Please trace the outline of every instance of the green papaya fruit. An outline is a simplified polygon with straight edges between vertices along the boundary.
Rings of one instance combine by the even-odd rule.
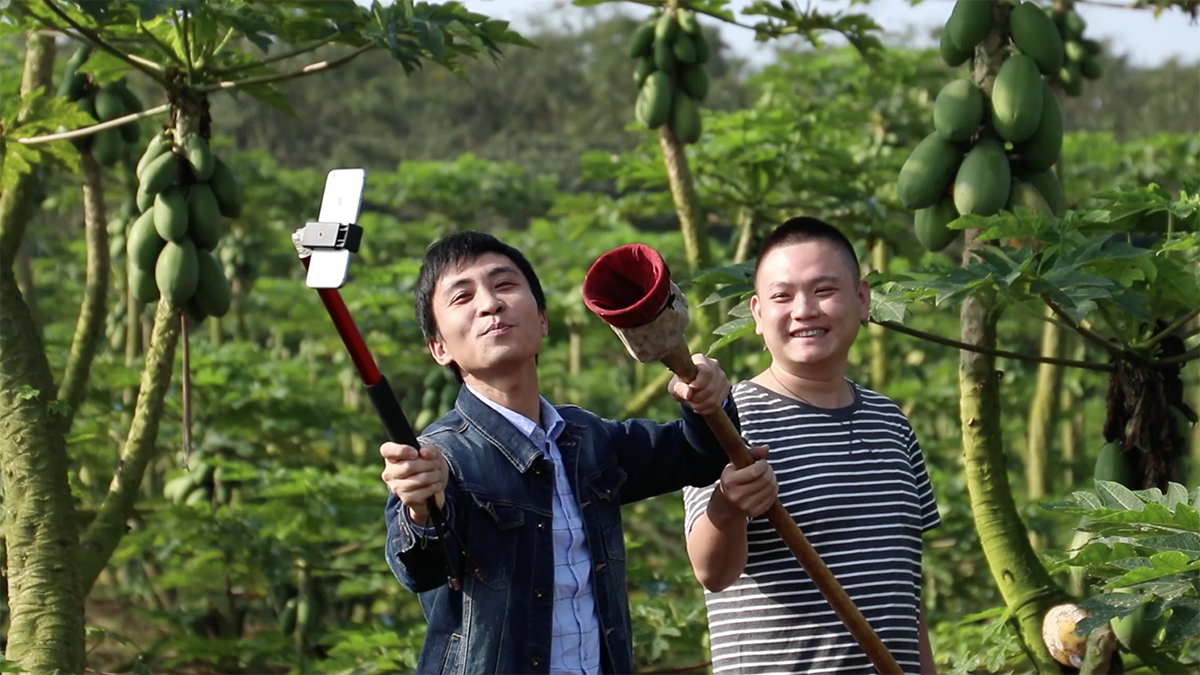
[[[1025,140],[1014,145],[1014,150],[1019,157],[1021,166],[1030,171],[1037,172],[1049,169],[1059,160],[1063,141],[1063,122],[1061,110],[1055,93],[1048,83],[1043,81],[1044,92],[1041,118],[1034,132]]]
[[[112,85],[106,85],[99,88],[96,93],[95,100],[95,107],[97,118],[101,121],[106,121],[120,117],[126,114],[125,108],[121,99],[113,90]]]
[[[954,203],[960,214],[987,216],[995,215],[1007,204],[1011,188],[1011,168],[1003,146],[993,139],[988,138],[979,141],[964,158],[955,176],[953,189]]]
[[[122,141],[119,129],[115,128],[110,128],[95,132],[91,150],[91,154],[98,164],[104,167],[113,167],[121,157]]]
[[[149,304],[157,301],[160,295],[153,272],[142,269],[131,263],[127,268],[127,274],[128,288],[135,299],[144,304]]]
[[[236,176],[228,165],[218,156],[213,154],[214,168],[208,183],[217,199],[222,216],[235,219],[241,216],[243,205],[241,186]]]
[[[655,22],[648,22],[639,26],[634,32],[630,40],[629,47],[629,57],[636,58],[650,55],[655,35]]]
[[[134,221],[127,239],[126,253],[129,264],[148,270],[153,269],[159,255],[166,243],[165,239],[160,236],[155,226],[153,209],[142,214]]]
[[[188,228],[190,236],[198,248],[211,251],[218,245],[221,234],[221,219],[219,205],[210,185],[198,183],[191,186],[188,196]]]
[[[957,79],[946,84],[940,91],[935,100],[933,114],[934,126],[941,137],[949,141],[961,142],[970,140],[982,123],[984,111],[984,97],[981,91],[972,81],[965,79]]]
[[[1069,40],[1075,40],[1080,38],[1086,29],[1086,22],[1078,13],[1073,10],[1069,10],[1064,15],[1061,26],[1063,37]]]
[[[674,39],[679,33],[680,28],[672,12],[664,12],[657,20],[655,28],[655,43],[668,43]]]
[[[140,185],[147,193],[157,195],[178,182],[179,175],[178,158],[173,152],[165,152],[148,162],[142,175]]]
[[[641,88],[647,77],[655,71],[656,67],[652,56],[639,57],[637,65],[634,72],[634,78],[635,86]]]
[[[951,68],[955,68],[960,66],[968,60],[974,53],[974,48],[963,49],[954,44],[953,40],[950,36],[949,31],[943,30],[940,37],[939,53],[944,62]]]
[[[164,153],[170,150],[172,141],[172,135],[166,130],[152,136],[145,149],[139,159],[135,169],[135,174],[139,180],[141,180],[146,168],[151,161],[159,157]]]
[[[708,63],[710,56],[710,46],[702,30],[692,35],[692,39],[696,55],[695,63],[700,64]]]
[[[709,91],[710,81],[703,67],[699,65],[691,65],[683,71],[681,82],[683,90],[689,94],[695,101],[702,102],[706,99]]]
[[[682,31],[690,35],[694,35],[698,33],[700,29],[695,13],[685,8],[680,8],[676,10],[676,18]]]
[[[678,139],[685,144],[695,143],[699,138],[702,132],[702,120],[698,106],[686,92],[680,91],[675,94],[672,115],[672,130]]]
[[[1033,59],[1043,74],[1056,74],[1063,65],[1064,47],[1058,28],[1039,6],[1032,2],[1026,1],[1020,3],[1012,9],[1009,18],[1010,35],[1015,45],[1026,55]]]
[[[197,134],[192,134],[187,140],[184,147],[186,158],[196,180],[203,183],[209,180],[215,167],[214,158],[207,141]]]
[[[1066,206],[1062,188],[1055,172],[1051,170],[1036,172],[1023,169],[1015,172],[1016,178],[1035,187],[1046,203],[1053,215],[1060,216],[1065,212]]]
[[[677,60],[674,54],[672,43],[665,41],[656,41],[653,48],[654,60],[657,69],[662,72],[668,74],[674,74],[677,63]]]
[[[1100,79],[1103,73],[1101,60],[1097,56],[1087,55],[1078,64],[1080,74],[1086,79],[1095,80]]]
[[[231,305],[231,288],[228,280],[218,260],[210,251],[199,249],[196,252],[198,268],[197,286],[194,297],[197,306],[205,315],[220,318],[227,313]]]
[[[695,62],[696,58],[696,54],[694,44],[689,35],[685,33],[681,33],[672,41],[672,48],[675,59],[678,64],[691,64]]]
[[[1159,610],[1155,618],[1148,619],[1151,603],[1145,602],[1131,613],[1123,617],[1115,617],[1110,620],[1110,625],[1117,640],[1124,648],[1135,654],[1143,654],[1153,651],[1156,638],[1164,623],[1164,618]],[[1127,588],[1113,589],[1113,593],[1127,593],[1132,594],[1134,590]]]
[[[663,71],[656,71],[647,79],[640,92],[639,99],[640,120],[648,129],[655,129],[669,121],[671,111],[672,95],[670,79]]]
[[[170,187],[156,196],[152,211],[155,227],[160,237],[169,242],[179,243],[188,237],[189,221],[187,201],[181,189]]]
[[[959,145],[945,139],[935,131],[924,138],[914,149],[901,168],[896,183],[897,195],[904,207],[910,209],[919,209],[932,206],[939,201],[952,181],[963,159],[963,152]]]
[[[995,79],[991,98],[992,108],[992,123],[996,130],[1007,142],[1018,143],[1030,137],[1041,120],[1045,89],[1037,64],[1029,57],[1018,54],[1010,57],[1001,67]]]
[[[177,307],[183,307],[195,292],[198,282],[198,261],[196,248],[190,239],[184,238],[180,243],[168,241],[158,258],[155,268],[155,281],[162,296]]]
[[[972,50],[980,43],[991,28],[994,22],[993,15],[995,0],[957,0],[945,25],[945,29],[949,34],[954,44],[961,50]]]
[[[916,210],[914,217],[914,231],[918,240],[926,250],[933,252],[941,251],[951,244],[958,236],[959,230],[949,229],[947,225],[960,217],[955,208],[953,198],[946,194],[933,206]]]
[[[1035,186],[1014,179],[1010,189],[1009,201],[1005,208],[1015,214],[1019,208],[1023,209],[1033,214],[1044,215],[1052,215],[1052,211],[1047,202]]]
[[[1121,444],[1114,442],[1106,442],[1101,448],[1094,466],[1093,479],[1116,482],[1131,488],[1135,487],[1136,469],[1132,456],[1123,452]]]
[[[1066,94],[1073,97],[1078,97],[1082,92],[1082,76],[1077,66],[1073,64],[1069,64],[1060,69],[1059,74],[1060,81]]]

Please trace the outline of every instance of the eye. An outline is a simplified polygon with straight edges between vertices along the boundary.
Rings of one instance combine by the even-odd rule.
[[[778,293],[771,296],[771,299],[775,301],[782,302],[789,300],[790,296],[787,294],[782,293]]]
[[[819,294],[823,294],[827,295],[836,292],[837,288],[827,287],[821,287],[823,288],[818,288],[816,292]]]
[[[470,299],[470,295],[466,293],[460,293],[453,296],[450,301],[450,305],[456,305],[469,300]]]

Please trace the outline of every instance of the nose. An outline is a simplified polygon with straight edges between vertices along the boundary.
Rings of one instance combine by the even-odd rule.
[[[795,297],[792,308],[792,315],[794,319],[801,320],[807,320],[815,318],[820,315],[820,309],[818,299],[806,293],[798,293]]]
[[[489,290],[480,292],[477,296],[477,306],[480,314],[485,316],[495,314],[502,310],[504,305],[502,300],[499,295]]]

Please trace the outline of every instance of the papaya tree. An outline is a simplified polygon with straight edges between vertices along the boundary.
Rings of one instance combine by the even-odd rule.
[[[1179,425],[1161,426],[1172,415],[1195,416],[1183,403],[1177,369],[1188,358],[1176,330],[1193,317],[1200,295],[1185,256],[1165,254],[1194,244],[1185,234],[1196,229],[1191,189],[1174,198],[1154,186],[1127,193],[1102,193],[1092,209],[1063,213],[1061,186],[1051,168],[1061,152],[1061,115],[1051,83],[1064,72],[1063,36],[1050,14],[1029,2],[958,2],[942,36],[942,56],[952,68],[970,62],[971,78],[947,85],[947,104],[935,106],[935,132],[920,143],[898,176],[897,189],[904,204],[916,211],[914,227],[953,238],[955,230],[964,230],[963,267],[947,275],[921,278],[923,297],[961,303],[960,409],[964,460],[977,527],[992,572],[1029,657],[1039,671],[1078,666],[1081,654],[1043,641],[1043,620],[1050,608],[1067,600],[1033,551],[1009,489],[1000,420],[997,321],[1005,309],[1043,307],[1037,313],[1101,349],[1109,361],[1081,363],[1041,356],[1034,360],[1112,371],[1105,439],[1120,441],[1147,485],[1163,488],[1176,474],[1169,468],[1179,453]],[[1134,231],[1154,234],[1153,243],[1128,244]],[[1132,367],[1140,374],[1131,378],[1123,375]]]
[[[6,28],[30,32],[26,76],[20,100],[5,102],[0,210],[0,302],[5,308],[0,334],[0,460],[2,464],[10,623],[5,657],[28,671],[83,671],[83,600],[125,532],[145,469],[152,457],[181,332],[208,315],[218,316],[229,309],[229,281],[215,255],[226,220],[240,217],[242,200],[237,178],[208,145],[214,123],[208,111],[211,95],[247,95],[287,109],[274,83],[326,73],[372,50],[386,51],[409,73],[431,62],[461,73],[462,60],[486,56],[498,62],[503,45],[533,46],[500,22],[453,4],[399,2],[366,7],[349,0],[319,3],[179,2],[128,3],[47,1],[4,5]],[[13,262],[27,223],[40,204],[39,189],[47,171],[80,167],[80,152],[70,140],[84,146],[85,179],[94,188],[98,165],[120,157],[121,128],[165,113],[169,116],[152,135],[137,164],[136,219],[129,231],[126,275],[130,291],[139,301],[157,304],[131,423],[105,500],[81,533],[68,485],[65,418],[79,405],[88,361],[106,312],[93,301],[80,313],[79,354],[57,388],[41,340],[14,277]],[[51,34],[62,35],[83,46],[68,68],[62,97],[51,96],[50,68],[54,55]],[[108,239],[103,217],[88,221],[88,261],[95,261],[98,289],[106,287]],[[141,111],[119,92],[121,79],[135,72],[154,83],[158,105]],[[273,63],[322,49],[340,52],[296,70],[278,71]],[[187,343],[184,334],[184,374],[186,391]]]

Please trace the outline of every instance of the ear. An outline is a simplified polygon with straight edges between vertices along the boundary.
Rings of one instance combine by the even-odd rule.
[[[867,323],[870,315],[871,295],[869,284],[866,280],[860,280],[858,288],[858,297],[860,304],[859,318],[862,323]]]
[[[539,318],[541,325],[541,333],[542,337],[548,336],[548,321],[545,310],[538,310]]]
[[[755,322],[755,334],[762,336],[761,321],[761,308],[759,299],[756,293],[751,296],[749,304],[752,315]]]
[[[444,344],[439,336],[428,341],[427,344],[432,357],[440,366],[447,366],[453,362],[453,358],[446,349]]]

